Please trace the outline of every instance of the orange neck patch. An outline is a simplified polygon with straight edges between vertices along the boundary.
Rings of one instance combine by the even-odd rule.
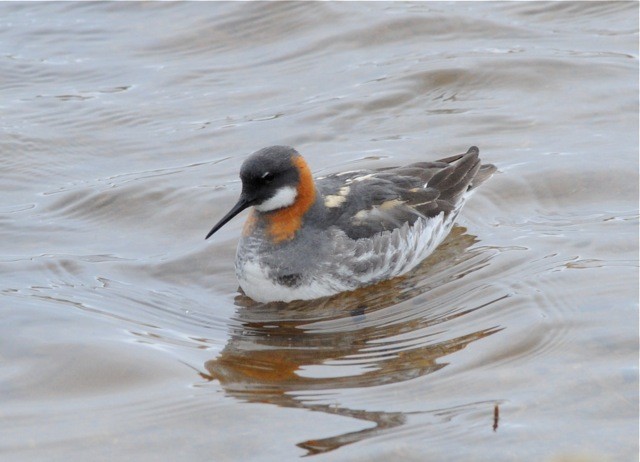
[[[298,169],[300,180],[297,189],[297,194],[295,202],[290,206],[274,212],[266,214],[267,222],[267,233],[275,244],[286,240],[292,239],[297,231],[301,227],[303,216],[315,202],[316,194],[313,178],[309,167],[301,156],[297,156],[291,160]]]

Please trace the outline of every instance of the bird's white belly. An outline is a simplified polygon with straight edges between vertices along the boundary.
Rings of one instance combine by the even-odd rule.
[[[325,278],[315,278],[308,283],[304,283],[298,286],[293,287],[277,283],[268,276],[268,271],[255,261],[248,261],[243,264],[242,271],[238,273],[238,280],[241,287],[245,294],[254,300],[260,302],[280,301],[289,302],[295,300],[306,300],[324,297],[332,295],[348,290],[352,288],[337,281],[328,276]]]
[[[250,258],[243,258],[236,270],[239,283],[246,295],[259,302],[305,300],[314,299],[332,295],[402,275],[410,271],[435,250],[449,232],[458,213],[454,212],[445,217],[444,213],[432,218],[424,218],[417,220],[411,227],[407,224],[390,232],[381,234],[369,239],[357,241],[351,240],[351,244],[333,249],[326,254],[333,261],[310,264],[308,272],[299,285],[289,285],[281,283],[269,275],[270,270],[260,259],[260,255],[255,254]],[[355,249],[356,245],[362,246],[358,253]],[[361,263],[360,271],[354,267]]]

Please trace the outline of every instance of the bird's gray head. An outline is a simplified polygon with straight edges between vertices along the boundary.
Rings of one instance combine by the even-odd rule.
[[[301,180],[301,165],[307,166],[294,148],[286,146],[272,146],[257,151],[249,156],[243,163],[240,170],[240,177],[242,181],[242,191],[239,199],[235,206],[214,226],[207,236],[209,237],[244,209],[254,206],[257,211],[265,213],[275,211],[293,205],[298,197],[298,187]]]

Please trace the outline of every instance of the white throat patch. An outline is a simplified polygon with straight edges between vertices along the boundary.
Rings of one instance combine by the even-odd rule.
[[[281,188],[277,190],[274,196],[260,204],[255,206],[255,209],[261,212],[267,212],[290,206],[294,203],[297,196],[297,192],[296,188],[287,186]]]

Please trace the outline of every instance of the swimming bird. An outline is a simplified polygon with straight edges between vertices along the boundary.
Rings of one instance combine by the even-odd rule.
[[[433,252],[449,233],[457,216],[469,195],[496,170],[492,164],[481,165],[478,148],[474,146],[465,153],[432,162],[419,162],[404,167],[349,171],[314,179],[306,161],[293,147],[273,146],[258,150],[244,161],[240,170],[242,189],[238,203],[207,233],[207,239],[243,210],[253,206],[246,220],[236,253],[235,270],[240,286],[246,295],[259,302],[309,300],[348,291],[407,273]]]

